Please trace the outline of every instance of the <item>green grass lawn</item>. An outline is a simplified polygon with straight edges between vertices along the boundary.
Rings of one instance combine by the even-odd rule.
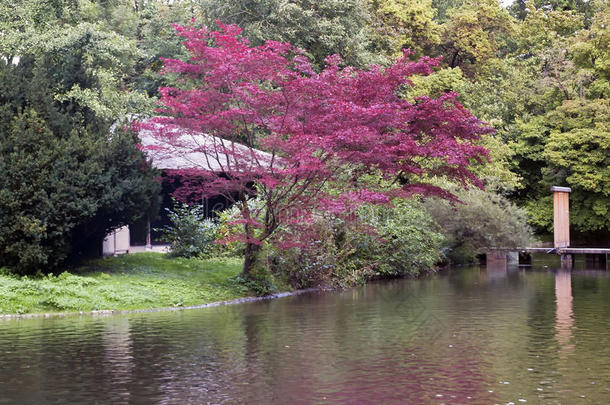
[[[54,276],[31,278],[0,274],[0,314],[14,314],[87,311],[98,310],[122,310],[188,306],[198,305],[248,296],[248,292],[244,287],[230,280],[241,272],[242,260],[237,258],[193,259],[170,258],[158,253],[139,253],[91,261],[77,269]]]

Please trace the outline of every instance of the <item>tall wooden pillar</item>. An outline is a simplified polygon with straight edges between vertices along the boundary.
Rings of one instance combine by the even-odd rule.
[[[569,215],[569,194],[572,190],[567,187],[557,187],[555,186],[550,188],[553,193],[554,225],[554,248],[565,248],[569,247],[570,243],[569,224],[570,226]]]

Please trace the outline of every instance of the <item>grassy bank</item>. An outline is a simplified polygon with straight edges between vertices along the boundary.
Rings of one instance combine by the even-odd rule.
[[[230,279],[241,272],[242,260],[233,258],[221,258],[204,260],[194,259],[167,258],[160,253],[139,253],[93,261],[80,268],[54,276],[31,278],[0,274],[0,314],[12,314],[109,310],[127,310],[200,305],[213,302],[233,299],[248,296],[248,291]]]

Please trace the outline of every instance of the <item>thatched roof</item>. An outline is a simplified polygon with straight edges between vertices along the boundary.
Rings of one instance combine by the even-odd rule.
[[[236,171],[269,166],[272,158],[271,154],[241,144],[205,134],[173,129],[169,131],[169,136],[158,136],[148,129],[139,129],[139,135],[143,151],[151,158],[154,167],[162,170],[189,169],[194,169],[218,172]]]

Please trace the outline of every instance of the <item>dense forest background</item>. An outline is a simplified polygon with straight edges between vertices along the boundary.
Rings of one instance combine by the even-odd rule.
[[[505,8],[496,0],[232,0],[27,0],[0,3],[0,107],[3,154],[17,158],[20,148],[28,148],[15,133],[28,133],[29,144],[41,146],[34,160],[12,168],[7,159],[0,160],[0,169],[9,174],[0,183],[23,176],[32,188],[62,189],[66,195],[79,196],[82,207],[77,207],[74,197],[58,208],[52,208],[62,197],[49,191],[45,196],[23,197],[23,204],[15,207],[15,196],[0,192],[0,206],[7,212],[22,212],[43,201],[49,212],[42,223],[62,222],[62,227],[101,234],[154,208],[149,197],[157,192],[152,173],[135,170],[144,164],[128,135],[116,136],[112,147],[91,160],[101,149],[98,143],[113,123],[129,114],[152,114],[160,86],[172,85],[176,77],[161,74],[162,58],[188,58],[171,23],[211,26],[218,20],[239,25],[253,45],[269,40],[287,41],[303,49],[319,68],[330,54],[340,54],[346,64],[364,68],[372,64],[386,65],[408,47],[412,58],[442,57],[441,66],[434,75],[414,78],[414,86],[405,90],[404,97],[436,96],[454,90],[467,108],[496,129],[481,142],[490,151],[491,163],[477,168],[477,174],[486,183],[486,192],[456,190],[457,196],[477,209],[463,212],[463,221],[503,215],[496,208],[509,201],[525,209],[528,221],[541,236],[552,228],[552,203],[549,186],[571,186],[571,222],[574,231],[592,240],[607,240],[610,221],[610,6],[606,0],[517,0]],[[62,163],[61,170],[72,171],[79,161],[89,161],[88,178],[67,187],[44,183],[51,176],[43,171],[45,160],[56,162],[67,154],[75,160]],[[13,242],[0,236],[0,245],[15,244],[13,254],[24,247],[15,241],[36,238],[43,226],[24,214],[23,219],[0,220],[0,235],[13,235]],[[440,201],[427,208],[456,237],[465,227]],[[89,211],[87,220],[66,225],[60,210]],[[49,241],[30,252],[32,263],[40,263]],[[72,241],[52,242],[63,246],[83,239],[71,232]],[[117,212],[110,222],[99,212]],[[46,258],[50,263],[69,256],[70,249],[59,259]],[[97,194],[88,192],[95,182]],[[36,163],[42,168],[31,171]]]

